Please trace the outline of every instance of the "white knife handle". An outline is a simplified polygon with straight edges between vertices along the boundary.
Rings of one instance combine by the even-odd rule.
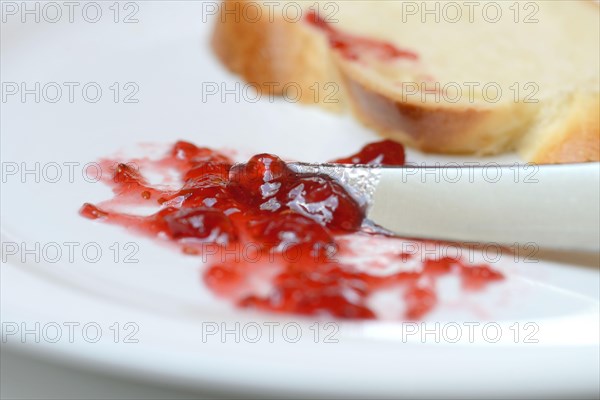
[[[545,166],[528,165],[471,167],[422,167],[382,168],[368,217],[378,224],[403,236],[485,243],[493,242],[504,245],[531,244],[544,248],[600,252],[600,163],[584,164]]]

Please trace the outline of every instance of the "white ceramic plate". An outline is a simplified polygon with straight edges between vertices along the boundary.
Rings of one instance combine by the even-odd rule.
[[[220,66],[208,48],[211,23],[203,23],[207,2],[120,3],[118,23],[110,3],[102,3],[102,16],[98,23],[88,23],[77,8],[70,24],[66,7],[59,23],[46,22],[56,14],[42,15],[39,23],[8,14],[2,26],[2,181],[2,231],[1,308],[3,344],[73,362],[80,366],[187,388],[250,395],[391,396],[396,397],[561,396],[566,395],[597,396],[599,391],[599,276],[597,268],[548,262],[526,263],[503,259],[500,265],[508,280],[458,303],[452,285],[441,287],[442,304],[422,323],[317,321],[239,311],[216,299],[200,284],[198,261],[114,227],[94,223],[76,215],[82,202],[108,199],[111,191],[100,183],[88,183],[80,174],[85,163],[145,143],[169,144],[181,138],[206,146],[237,148],[244,152],[272,152],[296,159],[319,161],[351,153],[376,137],[349,118],[325,113],[318,109],[265,98],[255,104],[229,95],[224,103],[218,96],[201,97],[206,83],[233,88],[239,81]],[[32,95],[9,94],[24,81],[29,89],[40,83],[40,102]],[[408,153],[411,161],[445,162],[451,158]],[[102,95],[97,103],[89,102],[95,95],[93,86],[101,87]],[[238,332],[221,336],[210,331],[224,328]],[[71,103],[66,82],[76,82]],[[63,97],[54,104],[56,85],[61,87]],[[126,96],[134,92],[138,103],[124,103]],[[86,99],[82,93],[83,85],[92,82]],[[139,22],[126,24],[121,21],[128,15]],[[254,343],[258,327],[263,335]],[[494,160],[511,161],[515,157],[509,156]],[[115,81],[120,89],[115,102]]]

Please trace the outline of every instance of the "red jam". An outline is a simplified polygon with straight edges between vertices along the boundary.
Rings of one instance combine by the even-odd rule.
[[[338,30],[320,16],[314,10],[310,10],[307,14],[306,21],[313,26],[319,29],[327,35],[330,46],[341,53],[346,58],[352,60],[358,60],[363,54],[369,54],[383,61],[388,61],[402,58],[412,60],[418,60],[418,55],[412,51],[401,49],[386,41],[356,36]]]
[[[351,240],[360,236],[382,241],[390,238],[361,230],[366,212],[343,186],[328,176],[295,173],[278,156],[260,153],[244,164],[234,164],[233,160],[219,152],[181,141],[175,144],[166,156],[158,160],[137,160],[128,164],[108,160],[105,165],[116,165],[113,176],[106,182],[112,186],[116,197],[100,207],[87,203],[79,210],[82,216],[124,226],[178,245],[185,254],[200,255],[209,260],[203,271],[203,281],[216,294],[233,300],[238,306],[276,312],[309,315],[322,314],[355,319],[375,318],[376,314],[369,304],[370,295],[382,289],[393,287],[400,289],[398,300],[405,303],[405,311],[401,318],[418,319],[430,312],[437,302],[436,281],[441,276],[454,274],[462,279],[464,288],[480,289],[490,282],[504,279],[501,274],[484,265],[470,266],[455,258],[426,259],[418,270],[401,271],[383,275],[372,275],[351,262],[353,253]],[[404,163],[404,149],[400,144],[387,140],[365,146],[359,153],[334,161],[341,163],[400,165]],[[179,190],[166,190],[151,186],[136,167],[175,170],[183,182]],[[133,203],[160,207],[156,213],[144,217],[118,212],[114,206]],[[258,293],[253,284],[259,277],[268,281],[270,288],[267,293]],[[394,262],[406,263],[412,260],[412,255],[393,250],[392,255]]]
[[[373,143],[367,145],[357,153],[349,157],[338,159],[332,162],[346,164],[363,164],[399,166],[404,165],[405,161],[405,154],[404,147],[400,144],[391,140],[386,140]]]

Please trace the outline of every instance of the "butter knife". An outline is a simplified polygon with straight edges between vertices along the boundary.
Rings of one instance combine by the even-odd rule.
[[[557,165],[522,165],[475,164],[436,166],[413,166],[391,167],[363,165],[290,163],[290,167],[298,173],[325,174],[339,181],[367,210],[367,219],[399,236],[462,242],[493,243],[504,246],[533,245],[542,248],[572,251],[600,252],[600,163]]]

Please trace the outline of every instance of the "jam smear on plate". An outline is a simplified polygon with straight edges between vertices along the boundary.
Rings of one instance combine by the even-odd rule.
[[[103,166],[113,165],[113,173],[105,182],[113,187],[114,198],[98,205],[84,204],[79,212],[84,217],[122,226],[178,246],[185,254],[204,257],[202,280],[215,294],[229,299],[242,307],[274,312],[308,315],[324,315],[354,319],[369,319],[377,317],[369,302],[372,295],[380,290],[396,288],[398,292],[397,300],[405,305],[401,318],[418,320],[434,308],[437,302],[436,283],[440,277],[451,275],[459,277],[465,289],[481,289],[489,283],[503,279],[502,274],[485,265],[467,265],[459,257],[441,257],[415,261],[415,256],[394,248],[386,253],[387,261],[401,266],[412,262],[413,268],[401,268],[385,273],[372,274],[356,260],[367,257],[366,263],[381,264],[381,259],[357,250],[352,240],[374,240],[376,246],[384,241],[397,240],[363,228],[366,210],[346,190],[343,185],[326,175],[298,174],[276,155],[257,154],[244,163],[237,163],[221,152],[179,140],[162,159],[154,160],[134,160],[128,163],[104,159]],[[365,146],[359,153],[333,161],[338,163],[402,165],[405,159],[404,150],[400,144],[386,140]],[[182,183],[175,189],[152,185],[144,177],[142,169],[175,172]],[[119,211],[118,206],[132,204],[159,208],[154,214],[136,215]]]

